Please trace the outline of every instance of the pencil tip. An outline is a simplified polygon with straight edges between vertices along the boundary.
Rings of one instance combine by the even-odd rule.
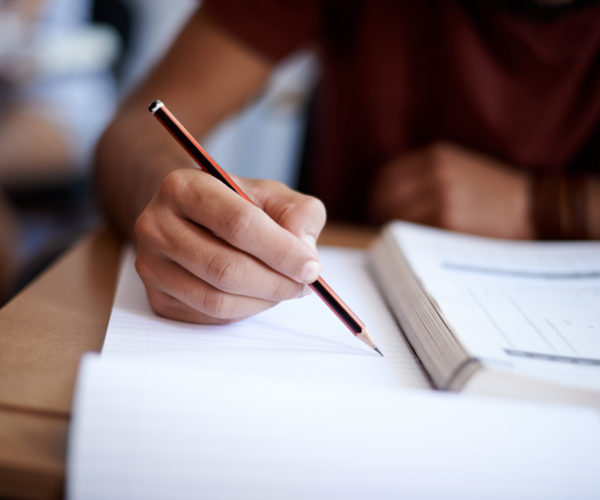
[[[358,334],[356,336],[377,352],[379,355],[383,357],[382,353],[377,347],[372,340],[368,331],[366,328],[362,328],[364,329]]]

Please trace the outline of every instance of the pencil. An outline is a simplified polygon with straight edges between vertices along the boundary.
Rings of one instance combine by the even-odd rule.
[[[149,105],[149,110],[183,147],[201,168],[218,179],[247,201],[253,203],[250,199],[225,171],[208,154],[167,108],[161,100],[155,100]],[[373,342],[365,325],[326,282],[323,278],[319,277],[315,282],[308,284],[311,288],[327,305],[333,312],[347,327],[352,333],[383,357],[382,353]]]

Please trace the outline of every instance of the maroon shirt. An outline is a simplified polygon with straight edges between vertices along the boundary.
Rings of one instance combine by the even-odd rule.
[[[552,18],[538,18],[473,1],[375,0],[314,1],[310,0],[205,0],[205,6],[213,18],[237,37],[275,62],[298,48],[315,45],[322,62],[322,75],[315,99],[311,139],[312,149],[308,181],[309,191],[324,200],[331,218],[365,220],[365,193],[376,169],[398,154],[437,140],[451,141],[496,157],[521,169],[600,171],[600,3],[596,2]]]

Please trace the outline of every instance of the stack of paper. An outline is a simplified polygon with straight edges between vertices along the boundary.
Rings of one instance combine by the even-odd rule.
[[[69,449],[68,496],[72,498],[437,498],[443,496],[463,498],[593,498],[600,489],[595,458],[600,445],[600,415],[594,411],[458,396],[433,391],[368,275],[364,253],[330,249],[320,252],[326,277],[369,327],[385,358],[379,357],[351,335],[315,296],[288,302],[248,320],[223,327],[189,325],[155,317],[149,308],[141,282],[134,272],[131,252],[125,255],[118,290],[102,357],[88,357],[83,363],[76,394]]]

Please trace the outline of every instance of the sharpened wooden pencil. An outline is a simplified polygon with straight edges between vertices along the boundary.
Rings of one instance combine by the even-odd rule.
[[[218,179],[246,200],[252,204],[252,201],[224,170],[217,164],[166,107],[162,101],[154,100],[149,107],[150,111],[183,147],[201,168]],[[354,335],[373,349],[383,357],[382,353],[373,342],[365,325],[341,299],[321,276],[315,282],[308,284]]]

